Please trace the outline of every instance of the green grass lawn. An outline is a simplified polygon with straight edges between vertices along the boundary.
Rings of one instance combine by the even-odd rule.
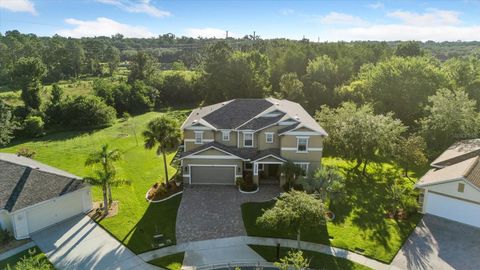
[[[338,258],[333,256],[321,253],[309,251],[303,251],[304,258],[310,261],[309,267],[314,269],[343,270],[366,270],[370,268],[342,258]],[[253,245],[249,245],[250,247],[267,261],[270,262],[277,262],[276,251],[276,247],[269,246]],[[287,248],[280,248],[280,258],[284,258],[291,249]]]
[[[179,252],[181,253],[178,253],[158,258],[148,262],[148,263],[170,270],[180,270],[183,264],[184,254],[184,252]]]
[[[181,199],[180,195],[166,202],[155,204],[146,203],[145,196],[146,192],[155,182],[164,181],[164,172],[162,158],[156,155],[154,150],[144,150],[141,134],[148,121],[162,113],[153,112],[134,117],[134,121],[138,138],[138,146],[133,135],[133,129],[121,121],[111,127],[91,132],[60,132],[48,135],[37,139],[24,142],[16,141],[6,148],[0,148],[0,152],[8,152],[15,153],[19,148],[27,147],[37,152],[35,159],[83,177],[92,175],[92,167],[84,167],[84,162],[90,152],[99,150],[102,144],[108,143],[111,147],[120,149],[123,154],[123,159],[117,163],[118,174],[120,178],[131,180],[132,185],[116,187],[112,189],[114,199],[120,201],[118,215],[101,221],[100,224],[113,235],[136,253],[141,253],[153,248],[152,243],[152,234],[163,233],[167,239],[171,239],[175,244],[175,226],[176,212]],[[94,200],[102,200],[101,187],[92,187]],[[170,166],[169,171],[171,176],[176,170]],[[172,158],[175,153],[170,153],[168,159]]]
[[[17,269],[14,267],[17,262],[21,261],[24,257],[28,257],[32,256],[36,258],[37,260],[46,261],[50,265],[50,269],[54,269],[53,265],[48,261],[48,259],[45,254],[41,252],[41,250],[37,247],[35,247],[28,250],[26,250],[8,258],[4,260],[0,261],[0,269],[7,269],[7,266],[10,266],[12,270]],[[16,270],[20,270],[22,269],[18,269]]]
[[[399,221],[385,218],[385,211],[382,206],[386,187],[384,177],[394,169],[389,163],[378,166],[372,165],[367,168],[371,179],[348,177],[347,184],[347,199],[332,204],[331,209],[336,215],[336,219],[324,225],[319,225],[313,229],[307,228],[303,229],[301,237],[304,241],[326,244],[358,252],[361,248],[360,253],[373,258],[387,263],[391,262],[396,254],[421,218],[421,214],[416,214],[403,221]],[[263,210],[273,206],[274,201],[259,203],[247,203],[242,206],[242,213],[244,222],[248,235],[268,237],[275,237],[296,239],[295,232],[287,230],[268,230],[256,225],[256,218],[262,214]],[[351,165],[339,159],[333,158],[325,158],[321,161],[325,164],[351,167]]]

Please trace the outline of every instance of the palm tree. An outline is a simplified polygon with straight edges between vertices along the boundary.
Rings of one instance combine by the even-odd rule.
[[[287,189],[290,189],[296,181],[301,175],[305,173],[303,169],[299,166],[290,161],[288,161],[280,166],[280,172],[284,175],[286,179]]]
[[[144,147],[147,149],[153,149],[157,144],[158,146],[156,150],[157,155],[162,154],[164,166],[166,183],[167,187],[169,187],[169,180],[167,162],[166,152],[175,148],[179,145],[180,141],[180,132],[176,121],[169,117],[163,115],[152,120],[148,123],[147,128],[142,134],[145,139],[144,142]]]
[[[93,185],[101,185],[102,187],[104,202],[104,208],[106,214],[109,207],[113,201],[111,190],[111,186],[116,186],[124,184],[130,184],[130,182],[126,180],[116,179],[116,170],[114,164],[114,162],[121,159],[121,152],[117,149],[109,150],[108,143],[102,146],[100,151],[93,152],[90,154],[85,162],[85,166],[97,165],[97,164],[101,165],[101,170],[96,170],[96,176],[84,179],[89,183]]]

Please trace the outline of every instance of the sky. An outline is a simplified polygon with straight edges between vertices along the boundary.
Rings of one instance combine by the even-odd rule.
[[[127,37],[153,37],[167,33],[172,33],[179,36],[224,38],[227,30],[232,37],[241,37],[255,33],[262,38],[281,38],[298,39],[307,38],[313,41],[389,40],[451,41],[465,41],[480,40],[480,0],[471,0],[443,1],[439,0],[421,1],[326,1],[300,1],[246,0],[242,1],[140,0],[0,0],[0,32],[16,29],[23,33],[33,33],[40,36],[51,36],[56,34],[67,37],[110,36],[119,33]]]

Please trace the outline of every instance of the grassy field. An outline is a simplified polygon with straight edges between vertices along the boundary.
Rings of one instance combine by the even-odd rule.
[[[178,253],[158,258],[148,262],[148,263],[170,270],[180,270],[182,266],[184,257],[184,252],[180,252],[182,253]]]
[[[22,269],[18,269],[14,267],[16,263],[23,259],[24,257],[28,257],[32,256],[36,258],[37,260],[44,261],[48,262],[48,263],[50,267],[49,269],[54,269],[53,265],[48,261],[48,259],[45,254],[41,252],[41,251],[38,247],[34,247],[34,248],[21,252],[0,262],[0,269],[7,269],[7,266],[10,266],[12,270],[24,270]]]
[[[108,143],[111,147],[120,149],[123,154],[123,159],[117,163],[118,174],[120,178],[131,180],[132,185],[113,188],[113,198],[120,201],[118,215],[101,221],[100,224],[113,235],[136,253],[140,253],[153,248],[152,234],[162,233],[175,244],[175,226],[176,212],[181,199],[181,195],[164,203],[152,204],[147,203],[145,199],[146,192],[155,182],[164,181],[164,173],[162,157],[156,155],[154,150],[144,150],[141,134],[145,127],[147,122],[161,113],[153,112],[135,117],[129,121],[129,125],[120,121],[112,127],[90,132],[61,132],[50,134],[40,138],[23,142],[16,141],[6,148],[0,148],[0,152],[8,152],[15,153],[19,148],[26,147],[37,152],[35,159],[83,177],[92,175],[92,167],[84,167],[84,162],[90,152],[99,150],[102,145]],[[101,187],[93,187],[93,194],[94,200],[101,200]],[[133,135],[133,123],[138,137],[138,146]],[[176,171],[171,166],[169,170],[170,176]],[[177,111],[176,114],[184,115],[188,111]],[[171,160],[174,154],[170,153],[167,159]]]
[[[333,256],[316,252],[308,251],[303,251],[303,255],[305,259],[309,260],[309,267],[313,269],[344,270],[366,270],[370,268],[342,258],[338,258]],[[268,246],[254,245],[250,245],[250,247],[267,261],[270,262],[277,262],[276,253],[276,247]],[[287,248],[280,248],[280,258],[284,258],[291,249]]]
[[[384,177],[395,168],[388,164],[377,166],[372,164],[368,169],[368,175],[373,179],[356,178],[352,177],[348,178],[346,186],[347,194],[347,199],[338,202],[330,208],[336,215],[335,220],[324,225],[320,225],[312,229],[306,228],[302,231],[301,240],[331,245],[358,252],[389,264],[421,218],[421,214],[416,214],[403,221],[398,221],[386,218],[384,208],[384,195],[386,191],[386,185]],[[266,230],[256,224],[256,218],[263,213],[263,209],[272,208],[274,201],[261,203],[249,203],[242,205],[243,219],[248,235],[296,239],[295,232],[287,230]],[[351,167],[351,164],[339,159],[329,157],[323,159],[323,164],[336,165],[342,167]],[[374,179],[375,185],[370,181]]]

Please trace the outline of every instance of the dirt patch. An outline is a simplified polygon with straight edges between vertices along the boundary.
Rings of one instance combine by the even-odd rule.
[[[113,201],[112,204],[109,209],[108,214],[109,215],[103,216],[103,207],[99,206],[103,205],[103,201],[99,201],[97,202],[93,202],[93,207],[91,211],[88,214],[91,218],[95,220],[99,220],[112,217],[117,215],[119,210],[119,201]]]

